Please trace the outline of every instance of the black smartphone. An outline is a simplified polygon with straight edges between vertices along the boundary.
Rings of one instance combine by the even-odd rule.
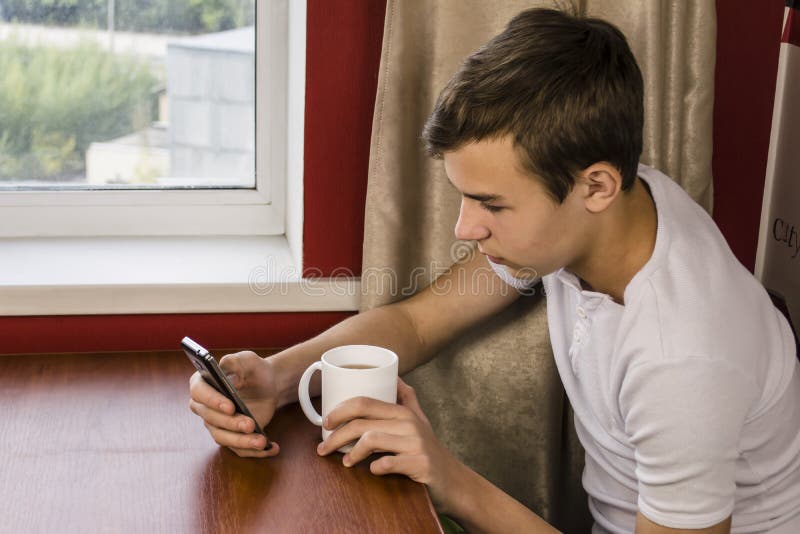
[[[272,443],[264,431],[239,396],[236,390],[229,381],[213,356],[203,347],[188,337],[184,337],[180,343],[187,356],[206,382],[233,402],[236,412],[251,418],[256,423],[254,432],[264,435],[267,439],[267,444],[264,450],[271,449]]]

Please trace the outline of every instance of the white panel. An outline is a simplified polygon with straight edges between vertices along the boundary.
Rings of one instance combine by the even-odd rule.
[[[755,274],[767,288],[780,294],[785,298],[796,329],[800,328],[797,320],[800,316],[800,208],[800,152],[796,147],[800,134],[800,78],[800,47],[782,42],[779,59],[779,66],[774,107],[758,246],[756,259]]]
[[[185,146],[206,147],[211,145],[211,134],[212,106],[210,102],[202,100],[188,100],[176,98],[170,101],[170,138],[173,144]]]
[[[306,36],[306,0],[293,0],[290,4],[289,47],[288,98],[288,144],[286,192],[287,208],[286,236],[296,265],[303,265],[303,226],[304,214],[303,210],[304,178],[304,123]]]
[[[254,106],[246,104],[224,103],[219,103],[219,145],[223,148],[238,151],[253,151],[255,140],[255,127],[253,119],[255,111]],[[248,156],[253,160],[253,153]]]
[[[302,280],[299,268],[293,264],[285,238],[272,236],[259,238],[246,237],[182,238],[99,238],[17,239],[0,241],[0,315],[50,315],[73,314],[240,312],[357,310],[360,290],[360,280],[352,278]]]

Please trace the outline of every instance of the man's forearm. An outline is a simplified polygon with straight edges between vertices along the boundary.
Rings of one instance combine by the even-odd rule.
[[[455,487],[447,492],[452,497],[438,510],[453,518],[469,533],[504,533],[509,532],[554,533],[560,532],[523,505],[472,470],[462,464]]]
[[[297,401],[297,385],[302,374],[309,365],[318,360],[326,350],[342,345],[357,344],[370,344],[384,347],[394,351],[399,357],[399,374],[404,374],[429,359],[431,355],[424,354],[411,318],[397,306],[390,305],[376,308],[349,318],[335,325],[312,339],[294,346],[268,358],[279,379],[279,405],[282,406]],[[310,384],[310,390],[312,397],[320,394],[320,374],[315,374]]]

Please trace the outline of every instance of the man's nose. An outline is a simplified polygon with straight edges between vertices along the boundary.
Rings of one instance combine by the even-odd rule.
[[[458,221],[455,226],[455,238],[461,240],[481,240],[489,237],[490,233],[488,229],[482,222],[476,211],[477,207],[469,206],[462,200]]]

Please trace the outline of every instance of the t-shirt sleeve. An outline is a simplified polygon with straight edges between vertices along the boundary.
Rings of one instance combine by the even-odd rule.
[[[487,261],[495,273],[508,285],[521,292],[526,292],[531,290],[540,282],[541,277],[537,276],[533,278],[517,278],[512,275],[504,265],[493,262],[487,257]]]
[[[638,506],[641,513],[655,523],[672,528],[696,529],[709,527],[727,518],[733,511],[736,486],[736,463],[739,457],[739,438],[750,408],[756,399],[757,391],[754,382],[739,369],[725,361],[708,358],[692,357],[673,360],[646,361],[634,364],[626,374],[621,387],[619,400],[626,431],[635,449],[636,473],[638,481]]]

